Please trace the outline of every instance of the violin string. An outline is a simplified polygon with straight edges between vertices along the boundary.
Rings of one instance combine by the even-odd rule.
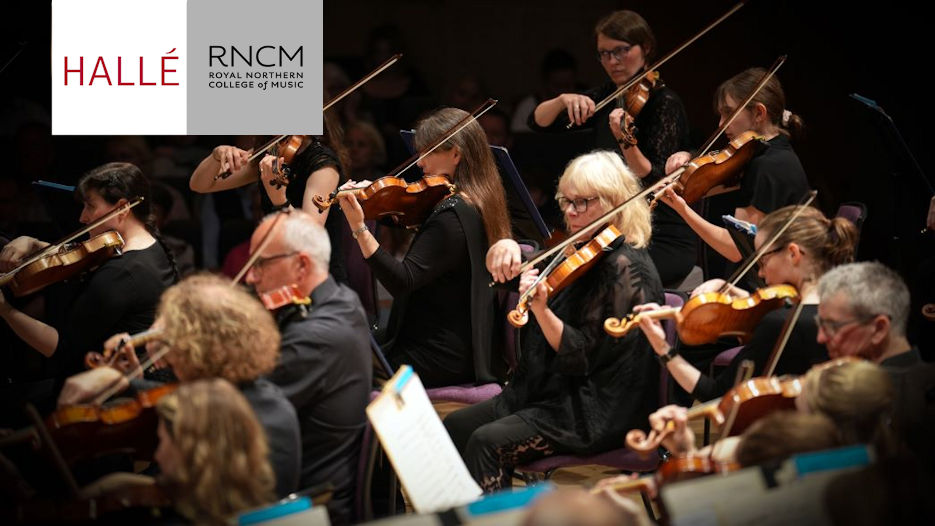
[[[102,404],[108,399],[119,391],[121,381],[125,378],[129,379],[134,377],[141,376],[144,370],[148,368],[168,353],[171,349],[170,345],[166,345],[148,358],[144,363],[139,365],[131,372],[118,378],[113,382],[100,394],[94,399],[93,404],[98,406]]]

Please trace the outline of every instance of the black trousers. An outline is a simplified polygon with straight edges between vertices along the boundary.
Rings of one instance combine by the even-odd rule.
[[[445,419],[444,423],[455,445],[462,456],[469,471],[484,491],[489,492],[511,487],[513,471],[516,467],[560,452],[564,449],[552,443],[515,414],[501,414],[495,410],[495,402],[491,399],[457,411],[451,414]]]

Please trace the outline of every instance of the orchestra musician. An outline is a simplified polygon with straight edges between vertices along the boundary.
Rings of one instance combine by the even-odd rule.
[[[487,286],[489,281],[483,263],[488,247],[496,240],[510,237],[510,224],[503,187],[484,132],[477,122],[473,121],[417,163],[426,175],[444,175],[456,186],[455,193],[439,202],[420,226],[405,257],[400,262],[384,250],[365,224],[363,211],[353,192],[338,194],[339,203],[362,253],[375,276],[394,297],[387,337],[383,343],[384,353],[394,369],[403,363],[411,365],[427,387],[494,381],[503,376],[505,364],[500,358],[496,327],[502,322],[494,319],[495,292]],[[456,108],[443,108],[429,115],[418,124],[415,137],[416,150],[421,151],[447,134],[469,114]],[[366,186],[370,183],[349,181],[342,189]]]
[[[762,148],[744,168],[739,190],[732,198],[735,204],[733,217],[758,226],[765,215],[782,207],[798,203],[809,189],[807,177],[790,141],[804,135],[804,122],[801,117],[787,110],[784,92],[777,77],[773,76],[723,133],[730,141],[749,130],[766,140]],[[662,193],[662,201],[672,207],[703,240],[725,258],[733,262],[739,262],[741,255],[726,229],[708,222],[671,188]],[[767,72],[761,68],[750,68],[730,78],[719,86],[714,97],[715,110],[719,116],[719,126],[723,125],[755,88]],[[683,151],[671,154],[664,167],[668,175],[693,158],[689,152]]]
[[[84,204],[79,222],[89,224],[120,206],[141,196],[144,201],[129,210],[122,212],[90,231],[91,238],[113,229],[123,238],[123,246],[119,254],[82,276],[55,284],[46,290],[46,321],[35,318],[12,306],[0,291],[0,314],[18,336],[35,350],[48,358],[49,374],[60,382],[67,376],[84,370],[83,358],[86,352],[100,348],[109,335],[120,332],[140,332],[152,324],[159,298],[165,289],[177,281],[178,273],[171,250],[166,247],[154,225],[151,212],[150,183],[137,166],[127,163],[108,163],[92,170],[79,179],[74,195]],[[25,235],[13,240],[0,251],[0,271],[9,271],[38,250],[50,244]]]
[[[530,303],[531,318],[521,335],[522,353],[517,371],[499,396],[449,414],[444,423],[474,478],[487,493],[510,485],[513,467],[556,453],[590,454],[617,448],[628,426],[641,426],[657,404],[658,368],[648,353],[648,343],[638,332],[616,340],[602,330],[603,321],[611,312],[628,312],[634,305],[663,299],[662,284],[646,249],[651,235],[651,217],[646,201],[635,200],[608,221],[622,233],[595,256],[600,258],[575,281],[551,296],[546,281],[539,284]],[[564,210],[568,231],[593,230],[592,236],[607,226],[590,224],[639,190],[639,181],[615,153],[598,151],[575,158],[568,166],[558,184],[556,198]],[[525,271],[520,282],[521,293],[530,287],[538,274],[538,268]]]
[[[538,105],[527,122],[533,131],[564,131],[569,122],[575,123],[575,129],[583,128],[593,130],[595,148],[617,152],[622,156],[629,169],[648,186],[659,180],[664,174],[667,159],[676,152],[688,149],[690,142],[688,117],[681,98],[660,80],[649,89],[648,97],[641,109],[628,104],[610,104],[595,112],[595,104],[611,94],[645,69],[659,53],[654,33],[646,21],[634,11],[620,10],[605,16],[595,26],[597,57],[608,77],[608,82],[583,93],[563,93]],[[658,206],[653,212],[653,238],[648,250],[666,287],[674,287],[690,273],[696,258],[696,238],[682,218],[667,206]]]
[[[353,520],[354,493],[362,433],[366,423],[365,411],[372,385],[372,358],[367,320],[357,295],[345,285],[338,283],[328,272],[331,254],[328,236],[314,216],[300,211],[291,211],[274,227],[276,218],[272,215],[261,222],[251,238],[251,253],[256,253],[267,234],[271,236],[246,276],[246,281],[259,295],[294,284],[300,297],[310,299],[310,305],[298,309],[287,306],[274,312],[282,336],[278,365],[265,377],[281,388],[296,409],[301,429],[302,456],[300,486],[305,488],[328,482],[334,485],[333,497],[328,504],[331,524],[343,524]]]
[[[835,266],[852,261],[855,252],[857,233],[852,223],[843,218],[828,219],[817,209],[809,207],[795,218],[758,261],[758,274],[770,285],[788,284],[796,288],[804,305],[787,345],[776,366],[776,374],[802,374],[815,364],[827,360],[828,353],[817,340],[818,327],[815,321],[819,300],[817,285],[820,277]],[[762,374],[786,319],[791,313],[791,309],[782,308],[766,314],[758,324],[750,340],[717,377],[711,379],[667,344],[662,323],[649,317],[642,317],[639,324],[660,360],[680,386],[697,400],[704,401],[721,396],[733,386],[740,363],[744,360],[754,361],[754,377]],[[800,207],[790,205],[762,217],[754,242],[757,249],[790,220]],[[717,290],[724,285],[723,280],[715,279],[700,285],[693,294]],[[733,286],[727,293],[730,297],[745,297],[750,293]],[[647,312],[657,309],[659,305],[642,305],[635,308],[634,312]]]
[[[231,287],[229,280],[208,274],[196,274],[169,288],[162,296],[153,327],[162,330],[160,339],[147,343],[147,351],[151,356],[165,346],[170,346],[164,358],[182,384],[200,379],[221,378],[237,386],[255,412],[265,431],[272,465],[276,478],[276,494],[281,497],[298,489],[301,453],[299,425],[295,410],[280,388],[262,376],[275,369],[279,353],[280,336],[272,316],[261,303],[242,289]],[[150,381],[128,378],[114,368],[100,367],[68,378],[59,398],[59,407],[92,401],[108,389],[120,392],[142,391],[158,384]],[[114,350],[127,335],[122,333],[109,339],[104,349]]]

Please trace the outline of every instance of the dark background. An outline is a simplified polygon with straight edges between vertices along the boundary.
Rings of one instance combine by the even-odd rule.
[[[660,69],[665,82],[684,98],[697,144],[717,127],[711,99],[717,84],[750,66],[768,67],[782,53],[790,57],[778,75],[786,91],[787,108],[805,119],[808,137],[795,145],[825,212],[832,214],[842,202],[858,200],[870,210],[862,234],[859,259],[878,259],[901,270],[913,282],[930,278],[929,272],[918,268],[935,243],[932,233],[922,234],[932,184],[892,145],[872,112],[847,96],[855,92],[877,101],[891,117],[931,182],[931,103],[925,98],[932,92],[925,79],[929,73],[929,19],[919,6],[890,2],[867,9],[850,2],[752,0],[741,10]],[[325,1],[324,6],[324,56],[344,66],[353,81],[365,73],[362,60],[369,30],[386,23],[397,25],[406,39],[404,62],[396,67],[415,68],[439,99],[457,77],[470,73],[482,79],[487,91],[507,108],[537,87],[539,63],[548,48],[563,47],[578,59],[580,81],[590,86],[606,78],[594,56],[593,24],[603,15],[615,9],[632,9],[644,16],[655,32],[662,54],[673,48],[732,6],[733,2],[635,1],[631,2],[493,1]],[[22,41],[28,42],[22,54],[1,74],[3,121],[30,100],[50,110],[50,2],[16,3],[21,16],[5,15],[0,60],[4,63]],[[98,137],[13,136],[6,125],[0,138],[9,153],[25,147],[23,141],[51,141],[55,154],[51,180],[73,182],[81,172],[101,162]],[[289,13],[263,12],[263,2],[257,2],[257,22],[274,24]],[[202,138],[207,147],[217,144],[216,138]]]

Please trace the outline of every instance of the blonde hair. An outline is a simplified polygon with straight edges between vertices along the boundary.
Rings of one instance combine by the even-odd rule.
[[[887,427],[894,395],[890,375],[882,368],[870,362],[859,360],[842,360],[814,367],[804,377],[804,400],[810,411],[826,415],[835,422],[845,444],[862,443],[872,443],[884,452],[892,451],[893,439]]]
[[[583,196],[594,196],[599,198],[605,210],[609,211],[640,191],[640,182],[626,166],[617,154],[605,151],[595,151],[580,156],[570,161],[559,181],[556,199],[563,196],[562,188],[572,187]],[[610,219],[609,223],[616,227],[624,234],[626,242],[637,249],[648,246],[651,236],[651,212],[645,199],[635,199]]]
[[[801,247],[817,268],[816,279],[835,266],[852,262],[855,254],[858,234],[855,226],[848,219],[840,217],[829,219],[818,209],[806,206],[803,211],[773,243],[772,248],[781,248],[791,243],[795,243]],[[768,237],[783,226],[802,207],[798,205],[791,205],[776,210],[766,215],[757,226],[758,230]]]
[[[223,378],[235,384],[252,380],[273,370],[278,360],[280,341],[280,334],[272,316],[258,300],[239,287],[231,287],[229,280],[210,274],[198,274],[190,277],[164,291],[156,316],[162,320],[164,337],[172,348],[173,362],[177,369],[183,369],[187,378]]]
[[[452,181],[457,187],[459,192],[469,196],[470,202],[479,212],[482,218],[489,246],[501,239],[511,237],[510,219],[507,210],[505,192],[485,133],[476,120],[472,120],[459,132],[442,144],[436,151],[448,151],[455,147],[459,148],[461,159],[452,175]],[[420,121],[417,127],[415,138],[416,149],[421,151],[448,133],[469,114],[457,108],[442,108]]]
[[[271,502],[275,499],[274,491],[275,477],[268,459],[269,450],[264,431],[244,396],[226,380],[215,378],[182,384],[176,391],[160,400],[157,410],[180,456],[177,472],[170,476],[176,508],[182,515],[199,524],[225,524],[228,517],[237,512]]]

